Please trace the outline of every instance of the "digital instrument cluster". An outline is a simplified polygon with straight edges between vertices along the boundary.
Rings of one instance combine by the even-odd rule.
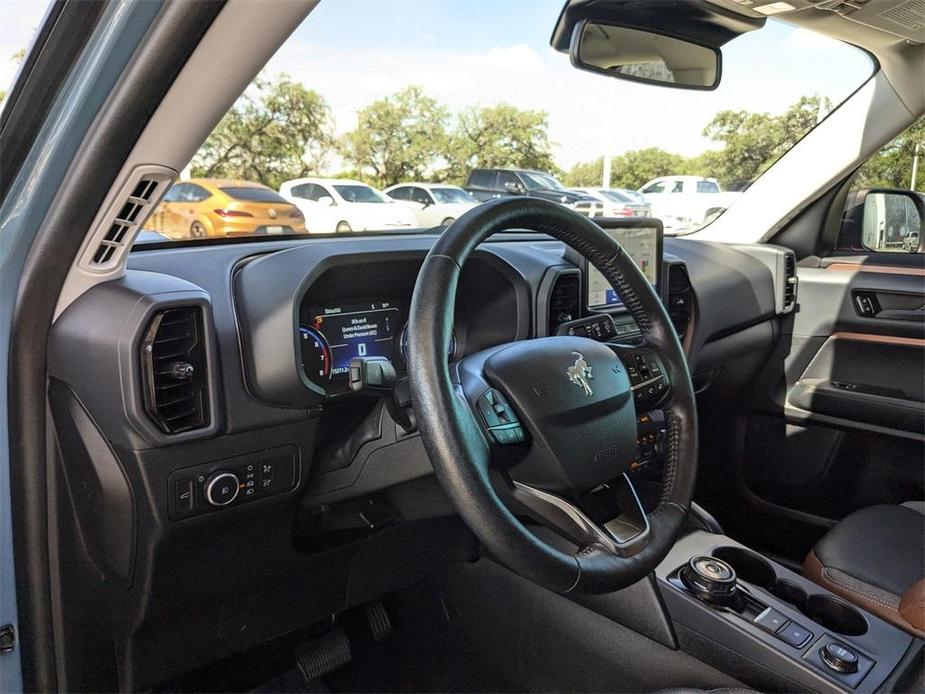
[[[384,357],[392,361],[398,371],[406,371],[408,342],[407,331],[407,307],[400,302],[379,300],[317,306],[310,306],[303,314],[299,327],[302,367],[306,376],[315,383],[330,391],[345,390],[350,361],[356,357]],[[448,355],[451,360],[456,352],[455,334],[448,348]]]

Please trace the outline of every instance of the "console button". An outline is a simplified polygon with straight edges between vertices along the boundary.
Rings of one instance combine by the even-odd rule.
[[[787,619],[783,614],[772,608],[768,607],[753,620],[753,623],[762,629],[773,634],[779,630],[787,623]]]
[[[235,474],[225,471],[219,471],[210,476],[206,481],[204,493],[206,499],[211,505],[219,507],[225,506],[231,503],[237,498],[239,491],[239,479]]]
[[[824,664],[831,669],[839,673],[846,674],[856,673],[858,669],[859,657],[854,650],[844,644],[834,641],[825,645],[819,652],[821,658]]]
[[[184,513],[191,511],[193,508],[193,479],[182,479],[175,482],[175,499],[177,512]]]
[[[778,638],[790,645],[796,648],[801,648],[812,638],[813,634],[801,625],[791,621],[777,633]]]

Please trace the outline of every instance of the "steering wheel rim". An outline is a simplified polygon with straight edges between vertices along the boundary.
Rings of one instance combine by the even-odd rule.
[[[421,267],[414,290],[408,328],[412,400],[421,437],[438,478],[461,518],[495,557],[525,577],[558,592],[597,593],[613,591],[632,584],[653,570],[669,551],[682,526],[693,495],[697,461],[697,428],[695,398],[684,354],[665,309],[650,284],[618,244],[590,220],[555,203],[529,198],[509,198],[488,202],[463,214],[438,238]],[[554,494],[514,482],[513,491],[531,490],[530,500],[547,509],[557,507],[569,518],[552,518],[557,531],[567,524],[571,535],[585,538],[571,554],[544,541],[528,529],[505,504],[492,481],[492,446],[461,383],[460,371],[447,364],[445,347],[452,334],[456,291],[461,269],[476,247],[496,232],[517,228],[534,229],[556,238],[588,258],[612,284],[642,332],[644,347],[655,351],[663,361],[670,388],[664,404],[665,430],[663,489],[657,508],[647,518],[647,529],[625,547],[607,540],[609,534],[582,515],[580,510]],[[545,352],[570,348],[563,340],[586,339],[558,337],[511,343],[505,349],[531,342],[537,349],[535,359],[546,359]],[[615,391],[622,388],[618,367],[606,371],[599,349],[594,355],[601,385],[612,383]],[[625,418],[626,405],[602,392],[600,400],[613,410]],[[508,363],[534,357],[508,352]],[[575,342],[583,349],[598,349],[582,342]]]

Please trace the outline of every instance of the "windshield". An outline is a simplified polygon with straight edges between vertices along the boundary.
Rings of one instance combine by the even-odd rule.
[[[346,202],[357,203],[380,203],[391,202],[386,196],[367,186],[359,185],[335,185],[334,187],[337,192]]]
[[[475,198],[470,194],[459,188],[432,188],[431,192],[438,203],[445,204],[467,204],[475,202]]]
[[[567,54],[551,49],[549,39],[565,0],[512,0],[474,5],[473,0],[322,0],[265,66],[200,147],[180,179],[194,185],[198,179],[244,180],[265,185],[299,206],[311,234],[431,228],[444,220],[431,205],[412,205],[411,187],[427,184],[437,202],[481,202],[509,195],[530,195],[545,190],[620,190],[662,220],[668,235],[698,229],[749,194],[748,186],[871,76],[873,63],[863,50],[775,19],[724,44],[721,84],[713,91],[670,89],[606,77],[572,68]],[[157,230],[175,240],[189,239],[192,218],[163,214]],[[371,219],[363,208],[388,201],[377,190],[398,190],[393,214]],[[354,208],[317,203],[335,191],[347,201],[371,203]],[[657,179],[673,182],[643,197],[635,193]],[[228,221],[210,218],[202,223],[209,229],[224,229]],[[240,236],[248,218],[237,219],[233,232]],[[214,215],[205,204],[200,214]]]
[[[531,172],[522,172],[521,176],[528,190],[541,190],[545,189],[566,190],[566,188],[556,179],[549,175]]]

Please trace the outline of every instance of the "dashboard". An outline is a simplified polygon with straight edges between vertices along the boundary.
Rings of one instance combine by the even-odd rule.
[[[383,357],[393,363],[399,382],[407,383],[407,344],[404,335],[419,268],[437,236],[431,233],[164,245],[132,253],[125,277],[95,286],[67,307],[52,328],[48,361],[51,406],[66,475],[56,480],[76,501],[72,510],[85,552],[115,595],[119,609],[99,608],[113,617],[127,645],[121,667],[133,677],[124,688],[149,689],[171,675],[235,653],[402,585],[409,585],[444,562],[471,559],[477,550],[440,492],[420,437],[394,413],[414,413],[408,398],[396,389],[391,408],[378,395],[350,390],[347,370],[354,357]],[[786,282],[747,249],[653,235],[649,225],[622,228],[622,242],[656,287],[683,343],[695,384],[700,391],[733,392],[758,372],[777,334]],[[552,238],[527,230],[497,235],[476,249],[460,275],[447,355],[450,362],[506,342],[564,334],[632,344],[640,332],[616,295],[608,295],[588,265]],[[641,451],[653,448],[661,425],[655,413],[639,425]],[[640,416],[660,397],[656,385],[654,393],[636,400]],[[202,649],[163,649],[163,643],[203,643]]]

